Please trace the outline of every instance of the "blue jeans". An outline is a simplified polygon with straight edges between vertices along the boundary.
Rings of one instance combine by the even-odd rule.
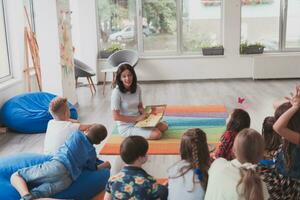
[[[25,168],[18,170],[18,174],[24,179],[30,189],[30,192],[34,198],[49,197],[67,188],[71,185],[72,181],[70,174],[61,162],[54,160],[48,161],[42,164],[37,165]]]

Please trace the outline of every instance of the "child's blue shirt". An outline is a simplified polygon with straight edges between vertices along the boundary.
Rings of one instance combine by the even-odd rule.
[[[97,169],[96,165],[97,157],[95,149],[88,139],[82,132],[78,131],[75,131],[70,137],[58,150],[53,156],[52,160],[57,160],[62,163],[63,163],[69,172],[73,180],[76,180],[81,173],[83,169],[95,170]]]

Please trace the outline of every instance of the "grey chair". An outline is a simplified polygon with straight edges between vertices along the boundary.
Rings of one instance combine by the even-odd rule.
[[[117,73],[118,68],[120,65],[125,63],[129,64],[134,67],[137,65],[139,58],[137,52],[132,50],[121,50],[114,53],[108,57],[107,61],[110,66],[110,68],[105,68],[100,71],[104,73],[103,90],[103,96],[105,92],[106,76],[108,72],[114,73],[113,74],[113,79],[112,83],[116,82],[115,81],[116,71]],[[112,86],[114,86],[113,83]]]
[[[76,59],[74,59],[75,71],[76,87],[77,87],[78,82],[78,78],[83,77],[87,78],[90,89],[93,95],[95,91],[96,93],[96,88],[91,77],[96,75],[92,68],[90,67],[86,64]]]

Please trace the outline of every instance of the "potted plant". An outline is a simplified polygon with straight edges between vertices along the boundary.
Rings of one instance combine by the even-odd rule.
[[[122,45],[119,43],[115,42],[111,44],[111,46],[105,49],[100,51],[100,58],[107,58],[112,54],[115,52],[123,49]]]
[[[212,46],[202,46],[202,51],[203,55],[224,55],[224,47],[221,45],[214,45]]]
[[[246,41],[247,42],[242,42],[240,45],[240,54],[262,54],[264,52],[264,48],[265,46],[260,43],[249,43]]]

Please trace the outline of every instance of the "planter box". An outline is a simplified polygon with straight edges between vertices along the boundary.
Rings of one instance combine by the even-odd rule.
[[[97,57],[102,58],[107,58],[113,53],[109,52],[108,52],[104,50],[103,50],[99,52],[99,56]]]
[[[247,48],[243,48],[243,50],[240,50],[240,53],[243,54],[262,54],[264,51],[264,47],[245,47]]]
[[[222,47],[213,47],[211,48],[202,48],[202,51],[203,55],[224,55],[224,48]]]

